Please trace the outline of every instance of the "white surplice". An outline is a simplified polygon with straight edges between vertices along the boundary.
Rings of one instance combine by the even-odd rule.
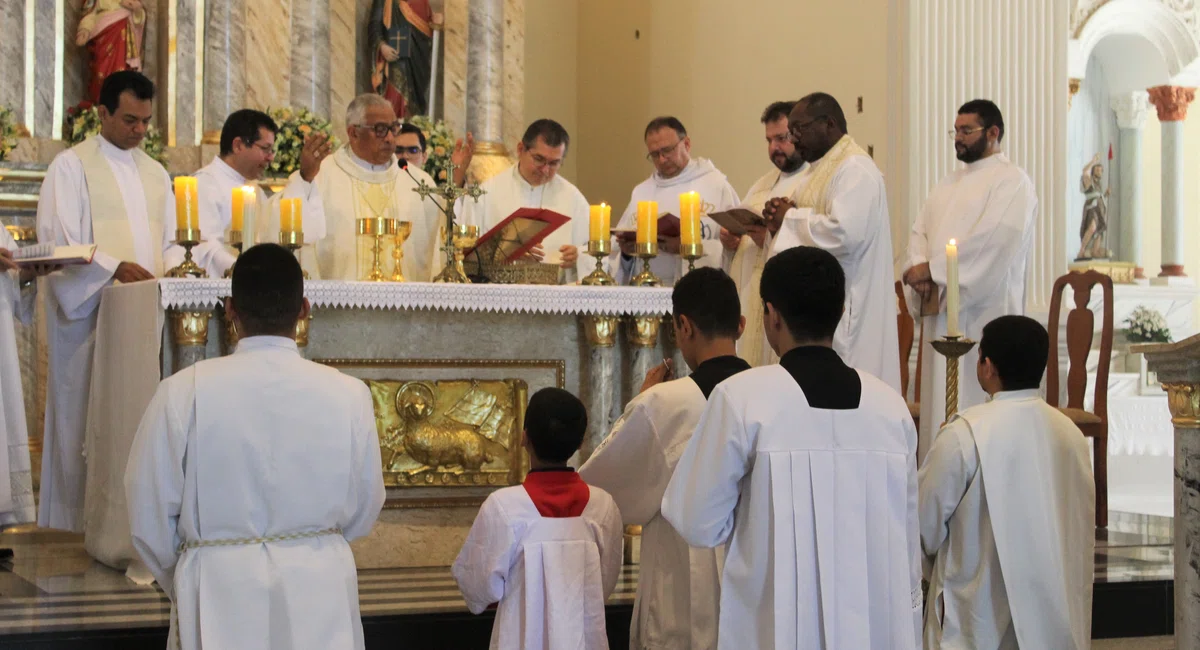
[[[429,282],[436,271],[433,267],[433,254],[444,219],[439,208],[443,199],[422,199],[414,191],[420,180],[435,187],[433,179],[421,169],[411,166],[404,170],[399,169],[394,157],[385,165],[374,165],[357,157],[347,144],[324,160],[313,184],[322,201],[323,210],[313,219],[304,213],[305,246],[301,252],[301,263],[311,277],[329,280],[359,280],[357,219],[378,217],[391,218],[412,223],[411,232],[403,247],[402,267],[406,282]],[[268,232],[278,231],[279,215],[274,214],[267,227]],[[384,264],[389,275],[393,263],[389,258]]]
[[[623,554],[623,532],[620,515],[611,497],[601,489],[588,486],[591,494],[578,517],[544,517],[524,486],[518,485],[494,491],[482,505],[452,569],[469,611],[478,615],[492,604],[498,604],[490,644],[491,649],[556,650],[567,648],[594,650],[608,649],[604,604],[618,582]]]
[[[790,360],[787,354],[780,364],[750,369],[722,382],[710,396],[708,405],[672,477],[662,503],[663,515],[691,545],[705,548],[728,542],[722,577],[718,648],[733,650],[816,648],[905,650],[918,647],[921,627],[920,551],[917,517],[916,432],[904,401],[894,390],[867,373],[856,370],[862,389],[857,408],[841,410],[812,408],[805,392],[784,365]]]
[[[481,236],[520,208],[537,208],[550,210],[568,217],[572,220],[550,234],[542,243],[547,258],[557,258],[559,249],[565,245],[578,246],[579,258],[574,268],[566,270],[559,276],[564,283],[571,283],[588,274],[595,266],[595,259],[585,254],[589,233],[589,205],[585,197],[575,186],[560,175],[556,175],[548,182],[536,187],[530,185],[520,174],[517,166],[513,165],[510,169],[501,172],[481,185],[486,192],[477,202],[469,198],[459,199],[459,214],[463,216],[461,223],[479,226]]]
[[[762,324],[763,315],[759,287],[763,268],[773,249],[775,239],[768,231],[762,247],[757,246],[750,236],[742,236],[737,252],[732,253],[726,250],[723,254],[723,266],[737,285],[742,308],[742,316],[746,318],[746,329],[737,342],[738,355],[754,366],[769,365],[778,361],[778,357],[766,342]],[[772,198],[786,198],[794,195],[803,178],[802,173],[807,167],[807,163],[792,173],[785,173],[776,168],[766,174],[753,184],[740,206],[761,215],[766,204]]]
[[[654,386],[631,400],[607,437],[579,471],[584,480],[611,493],[620,510],[625,524],[643,526],[639,581],[631,628],[631,647],[680,650],[707,650],[716,647],[720,592],[720,574],[724,561],[724,548],[692,548],[663,516],[660,507],[668,482],[706,406],[706,397],[692,376]]]
[[[291,338],[260,336],[241,339],[234,355],[201,362],[163,380],[143,418],[130,455],[125,481],[134,546],[174,605],[172,632],[184,650],[203,648],[292,649],[364,648],[355,563],[348,541],[369,533],[386,499],[371,395],[363,382],[302,358]],[[181,544],[212,543],[227,540],[240,542],[179,550]]]
[[[622,228],[636,228],[637,204],[643,201],[657,201],[660,215],[668,213],[680,216],[680,195],[692,191],[700,194],[702,214],[727,210],[738,205],[739,197],[726,177],[710,160],[695,157],[677,176],[667,179],[663,178],[656,172],[633,189],[629,203],[616,226]],[[721,267],[723,248],[719,239],[720,226],[706,216],[701,216],[701,225],[704,256],[696,261],[696,267]],[[677,255],[666,253],[660,249],[657,257],[651,260],[651,269],[665,286],[672,286],[687,270],[687,262]],[[623,257],[615,245],[612,265],[614,277],[619,284],[628,284],[631,278],[642,269],[641,259]]]
[[[19,320],[26,326],[32,326],[36,284],[24,290],[19,287],[19,271],[10,271],[0,277],[0,527],[31,522],[37,519],[32,485],[31,464],[21,368],[19,360],[14,320]],[[16,250],[18,246],[4,227],[0,225],[0,249]]]
[[[906,302],[924,330],[924,360],[938,359],[930,342],[947,333],[945,296],[946,276],[946,245],[950,239],[957,239],[960,295],[959,328],[966,337],[978,341],[985,325],[999,316],[1025,314],[1026,270],[1037,216],[1038,202],[1034,186],[1025,172],[999,153],[952,172],[933,189],[910,233],[906,268],[926,262],[942,296],[939,314],[920,318],[921,300],[910,287],[906,287]],[[926,363],[922,366],[920,451],[922,460],[943,420],[944,407],[945,363]],[[959,410],[985,402],[986,396],[976,381],[963,381],[959,392]],[[961,357],[961,367],[969,378],[978,360],[978,346]]]
[[[192,249],[194,261],[206,270],[210,278],[221,278],[237,257],[226,244],[226,236],[232,222],[232,190],[248,185],[255,187],[257,194],[256,242],[244,242],[244,249],[261,242],[278,243],[278,225],[279,203],[282,198],[298,198],[302,200],[302,216],[306,219],[316,219],[323,207],[314,184],[304,181],[299,172],[294,172],[289,178],[285,189],[268,197],[256,181],[249,181],[218,156],[196,173],[200,229],[205,241]],[[166,254],[165,268],[173,268],[184,260],[184,249],[174,245]],[[274,230],[267,230],[268,226],[274,226]],[[263,227],[257,227],[260,220]]]
[[[923,550],[932,562],[926,608],[925,649],[976,648],[983,650],[1026,648],[1085,649],[1090,647],[1095,533],[1095,491],[1087,440],[1069,419],[1044,402],[1036,389],[996,393],[994,400],[958,413],[936,438],[919,473],[921,536]]]
[[[835,256],[845,271],[847,296],[844,313],[834,337],[834,347],[849,366],[872,373],[897,391],[901,389],[894,264],[886,192],[883,175],[867,155],[849,155],[833,170],[821,169],[832,162],[828,154],[801,172],[794,198],[802,195],[814,175],[831,175],[826,193],[829,209],[826,213],[816,208],[798,207],[787,212],[769,254],[773,255],[796,246],[811,246],[824,249]]]
[[[163,252],[170,246],[173,230],[162,226],[174,216],[174,199],[168,172],[139,149],[125,151],[109,143],[101,136],[96,136],[56,156],[49,166],[39,194],[37,225],[39,241],[65,245],[98,244],[92,264],[68,267],[47,277],[46,308],[49,353],[46,409],[38,521],[39,526],[82,532],[85,474],[83,449],[97,313],[102,289],[112,283],[114,272],[122,261],[134,262],[160,278],[163,273]]]

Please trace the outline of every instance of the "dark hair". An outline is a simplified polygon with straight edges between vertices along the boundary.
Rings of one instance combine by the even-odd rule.
[[[226,119],[221,131],[220,142],[220,155],[225,156],[232,153],[235,139],[240,139],[248,146],[254,145],[259,139],[261,129],[265,128],[273,134],[278,132],[278,126],[268,114],[257,110],[249,109],[240,109],[230,114]]]
[[[768,303],[774,306],[786,324],[791,334],[798,342],[819,341],[832,338],[842,316],[846,296],[845,287],[845,274],[839,262],[827,251],[815,247],[801,246],[786,250],[768,260],[761,275],[760,294],[765,310]]]
[[[741,309],[736,283],[721,269],[703,267],[687,273],[674,286],[672,294],[672,312],[675,319],[685,315],[707,338],[737,338],[740,323]]]
[[[797,102],[793,101],[776,101],[771,104],[764,110],[760,119],[763,124],[768,124],[783,119],[787,119]]]
[[[831,95],[821,92],[817,92],[806,96],[799,101],[806,103],[806,112],[809,117],[814,119],[823,118],[830,118],[843,133],[848,133],[847,122],[843,111],[837,100]]]
[[[153,100],[155,93],[155,87],[152,81],[140,72],[129,70],[121,70],[113,73],[106,77],[102,85],[99,96],[98,103],[106,108],[110,115],[114,115],[119,107],[121,94],[127,91],[131,91],[138,100]]]
[[[675,131],[679,138],[681,140],[687,137],[687,132],[684,126],[680,120],[672,116],[662,116],[652,119],[648,124],[644,132],[644,140],[652,133],[662,129],[671,129]]]
[[[564,151],[569,148],[570,140],[569,134],[563,126],[554,120],[543,118],[535,121],[528,126],[522,138],[522,143],[527,150],[535,146],[537,138],[541,138],[546,145],[550,147],[564,146]]]
[[[985,130],[989,129],[994,126],[998,127],[998,133],[997,142],[1002,141],[1004,136],[1005,128],[1002,113],[996,104],[989,100],[983,99],[977,99],[966,102],[957,110],[959,115],[973,114],[978,116],[981,123]]]
[[[426,139],[422,130],[418,127],[410,123],[405,122],[401,127],[400,134],[416,134],[418,138],[420,148],[424,153],[426,150]]]
[[[1049,337],[1046,329],[1034,319],[1017,315],[1006,315],[995,319],[985,325],[979,346],[979,359],[990,359],[998,372],[1002,388],[1006,391],[1038,388],[1047,365],[1049,346]]]
[[[534,453],[539,460],[550,463],[564,463],[581,447],[587,427],[587,414],[583,403],[571,393],[560,388],[548,387],[538,391],[531,396],[525,413],[524,426],[525,432]]]
[[[243,335],[291,335],[303,307],[303,275],[300,265],[292,253],[277,244],[266,243],[256,245],[241,254],[235,262],[232,278],[232,301],[242,325],[246,331]]]

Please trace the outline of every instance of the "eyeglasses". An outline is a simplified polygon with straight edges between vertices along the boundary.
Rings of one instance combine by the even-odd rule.
[[[372,125],[359,124],[351,125],[357,128],[368,129],[372,131],[377,138],[384,138],[390,132],[394,135],[399,135],[404,124],[399,121],[391,123],[379,123]]]
[[[826,116],[818,116],[802,124],[798,123],[789,124],[789,135],[794,142],[799,140],[804,130],[811,128],[814,124],[828,118]]]
[[[658,159],[664,159],[671,154],[682,144],[683,140],[681,139],[674,144],[648,153],[645,158],[649,161],[652,161]]]
[[[410,146],[406,147],[397,147],[396,152],[399,154],[404,153],[402,154],[417,155],[423,153],[423,149],[419,146]]]
[[[956,139],[960,137],[965,138],[978,132],[986,130],[985,127],[978,127],[972,128],[953,129],[947,132],[951,139]]]
[[[539,154],[530,154],[535,166],[541,168],[558,169],[563,164],[564,160],[560,158],[551,160],[544,157]]]
[[[243,142],[250,146],[257,148],[265,154],[269,155],[273,155],[275,152],[274,144],[268,145],[263,144],[255,142],[249,142],[244,139],[243,138]]]

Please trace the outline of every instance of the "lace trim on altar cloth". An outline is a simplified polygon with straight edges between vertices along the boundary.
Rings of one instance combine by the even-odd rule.
[[[474,284],[391,283],[314,280],[305,282],[305,293],[314,307],[323,308],[396,309],[437,309],[450,311],[614,315],[620,314],[639,315],[669,314],[671,310],[671,288]],[[230,279],[161,279],[159,283],[162,308],[213,308],[225,296],[230,295]]]

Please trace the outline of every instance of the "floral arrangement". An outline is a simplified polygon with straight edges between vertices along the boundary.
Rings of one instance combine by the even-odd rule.
[[[1166,343],[1171,341],[1171,335],[1164,317],[1158,311],[1139,305],[1124,322],[1128,327],[1124,331],[1128,341],[1136,343]]]
[[[98,107],[85,102],[68,110],[67,123],[71,145],[78,144],[93,135],[100,133],[101,129],[101,120]],[[167,163],[165,144],[162,134],[155,126],[150,125],[140,147],[145,153],[165,167]]]
[[[16,145],[16,139],[18,134],[18,130],[13,111],[5,106],[0,106],[0,161],[6,160]]]
[[[330,136],[329,142],[332,151],[340,143],[332,134],[332,127],[329,121],[303,108],[272,108],[267,111],[279,128],[275,141],[275,156],[271,164],[267,169],[267,175],[274,177],[285,177],[300,169],[300,161],[304,140],[311,132],[319,132]]]
[[[427,116],[414,116],[407,121],[422,130],[426,140],[427,158],[424,169],[435,181],[439,185],[444,185],[450,182],[449,173],[451,162],[451,157],[455,144],[455,137],[453,131],[445,122],[440,120],[436,121]]]

